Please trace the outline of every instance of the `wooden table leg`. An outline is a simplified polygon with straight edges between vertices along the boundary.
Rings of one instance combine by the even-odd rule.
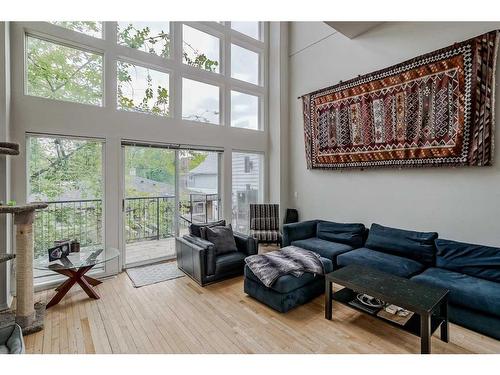
[[[332,320],[332,282],[325,280],[325,318],[329,320]]]
[[[430,354],[431,350],[430,346],[431,344],[431,315],[429,314],[422,314],[421,316],[420,314],[421,328],[420,332],[421,342],[421,354]]]
[[[70,278],[66,280],[54,289],[56,290],[54,291],[59,291],[66,286],[66,284],[70,283],[72,279]]]
[[[83,276],[83,277],[90,285],[95,286],[102,284],[102,281],[96,279],[86,275]]]
[[[47,309],[59,303],[62,299],[68,292],[76,282],[76,278],[71,278],[62,284],[57,288],[57,292],[52,298],[46,306]]]
[[[86,278],[81,278],[77,280],[77,281],[80,286],[86,293],[89,297],[95,299],[99,299],[100,297],[97,293],[92,287],[85,279]]]
[[[102,282],[98,280],[91,277],[84,275],[88,272],[94,267],[92,266],[85,266],[87,267],[82,267],[76,270],[72,269],[52,269],[53,271],[68,277],[69,278],[65,281],[55,289],[57,293],[54,296],[47,305],[46,308],[49,308],[59,303],[62,299],[77,282],[89,297],[95,299],[99,299],[100,297],[97,293],[92,287],[101,284]]]

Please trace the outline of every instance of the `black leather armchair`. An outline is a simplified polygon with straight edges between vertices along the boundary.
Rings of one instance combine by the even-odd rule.
[[[258,254],[258,242],[252,237],[235,232],[234,236],[238,251],[224,254],[217,255],[216,250],[213,243],[191,234],[176,238],[176,245],[177,263],[179,268],[199,284],[203,286],[207,284],[243,274],[244,268],[244,258],[250,255]]]

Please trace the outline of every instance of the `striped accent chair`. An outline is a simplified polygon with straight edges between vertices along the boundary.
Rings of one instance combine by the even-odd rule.
[[[259,241],[259,243],[274,243],[281,244],[281,234],[279,230],[280,223],[279,216],[279,204],[250,204],[250,235]]]

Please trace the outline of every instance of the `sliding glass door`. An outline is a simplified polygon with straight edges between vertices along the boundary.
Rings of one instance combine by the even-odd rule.
[[[153,262],[163,259],[173,258],[175,254],[175,232],[176,178],[176,151],[164,148],[136,146],[124,146],[125,182],[123,208],[125,244],[125,264],[130,265]]]
[[[128,142],[123,145],[124,171],[124,191],[123,206],[125,257],[125,267],[150,263],[175,258],[175,235],[187,233],[189,223],[202,223],[216,220],[220,217],[219,172],[219,152],[174,148],[152,145],[136,144]]]

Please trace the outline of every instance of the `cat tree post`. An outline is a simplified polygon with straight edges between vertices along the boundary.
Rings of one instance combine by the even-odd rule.
[[[35,317],[34,302],[33,269],[33,258],[34,254],[33,247],[33,230],[32,226],[34,217],[34,210],[20,214],[16,214],[14,218],[14,223],[16,226],[16,246],[17,250],[16,279],[16,322],[22,327],[30,326],[33,322]]]
[[[33,244],[33,223],[35,215],[35,210],[46,208],[48,205],[44,203],[34,203],[20,206],[0,206],[0,213],[9,213],[14,215],[14,223],[16,227],[16,322],[24,329],[29,331],[35,320],[34,297],[33,274],[34,242]]]

